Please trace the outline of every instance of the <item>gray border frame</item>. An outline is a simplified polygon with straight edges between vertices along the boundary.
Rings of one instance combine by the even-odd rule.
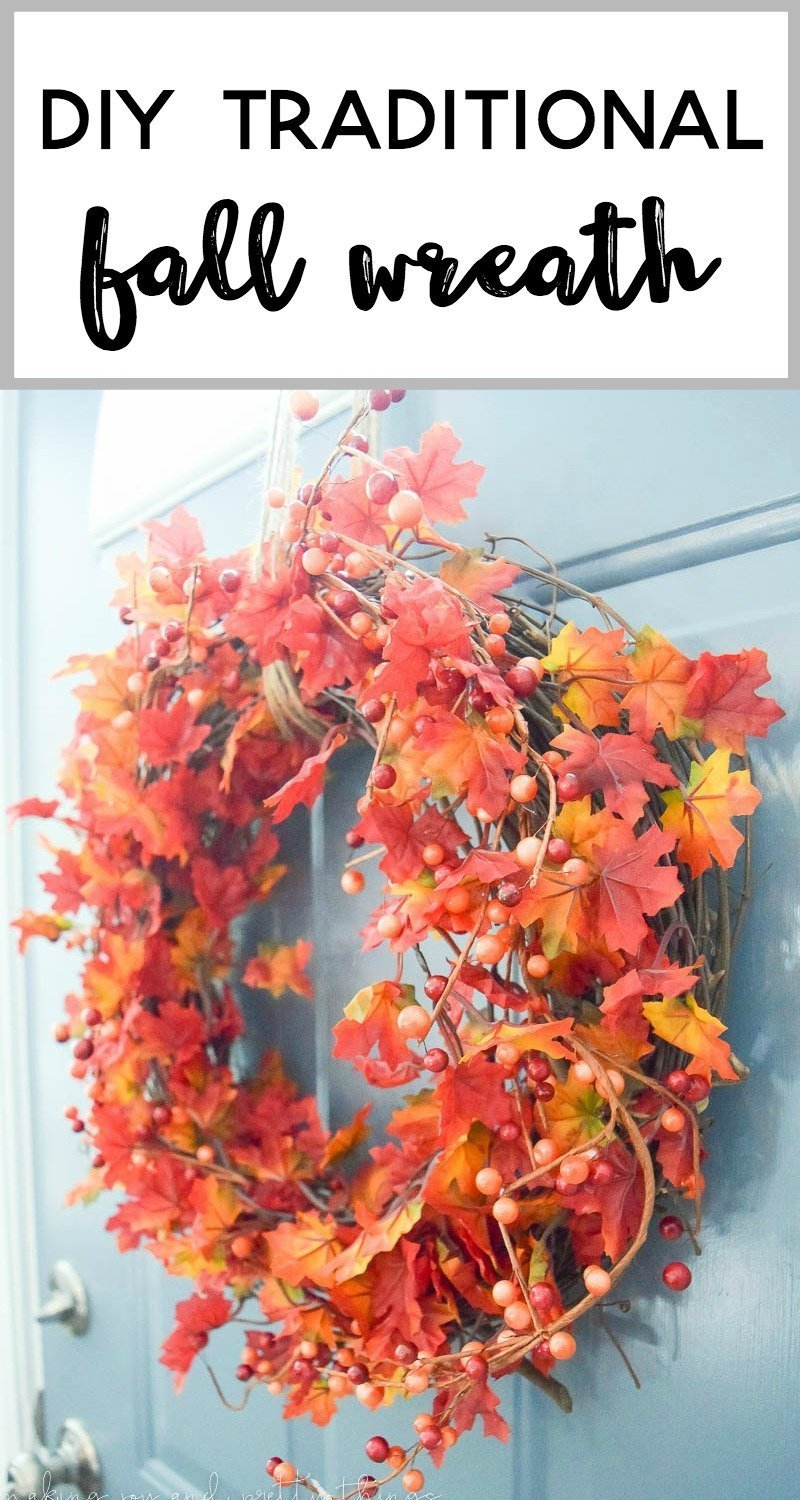
[[[22,0],[0,0],[0,89],[2,93],[0,151],[0,201],[7,206],[0,238],[0,387],[8,389],[45,388],[169,388],[180,389],[249,388],[280,388],[288,383],[285,377],[234,380],[206,379],[13,379],[14,292],[13,265],[13,158],[14,77],[13,14],[76,10],[161,12],[166,9],[186,12],[224,9],[219,0],[169,0],[166,4],[136,3],[103,4],[101,0],[81,0],[76,4],[51,3],[29,4]],[[791,275],[794,247],[800,243],[800,197],[793,189],[792,167],[800,124],[800,105],[788,88],[788,375],[786,379],[551,379],[465,380],[443,379],[407,380],[407,386],[423,388],[651,388],[800,389],[800,300]],[[783,4],[760,6],[756,0],[705,0],[702,4],[649,0],[634,5],[630,0],[570,0],[534,6],[503,0],[503,10],[527,13],[541,11],[690,12],[771,11],[789,15],[789,35],[787,66],[788,80],[800,80],[800,0],[783,0]],[[401,5],[398,0],[347,0],[340,6],[325,0],[284,0],[270,5],[251,0],[236,0],[230,9],[262,12],[272,10],[362,12],[367,16],[378,10],[440,11],[486,10],[485,0],[437,0],[429,5],[420,0]],[[293,385],[309,384],[318,389],[356,388],[393,384],[392,371],[374,371],[327,381],[314,376],[313,370],[302,380],[292,380]]]

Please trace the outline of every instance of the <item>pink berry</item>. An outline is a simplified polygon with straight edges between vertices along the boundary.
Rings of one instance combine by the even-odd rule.
[[[376,389],[369,392],[369,405],[372,410],[380,412],[385,411],[390,405],[390,396],[387,390]]]
[[[395,404],[401,402],[405,397],[406,393],[406,389],[402,388],[393,388],[389,390],[390,401]]]

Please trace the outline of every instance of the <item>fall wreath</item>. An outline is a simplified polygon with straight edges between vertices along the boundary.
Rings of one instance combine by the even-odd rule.
[[[264,534],[255,548],[209,558],[197,523],[184,511],[146,525],[147,556],[123,556],[117,606],[125,633],[112,651],[71,661],[87,678],[56,801],[27,800],[16,811],[60,823],[67,836],[43,878],[51,910],[18,918],[22,946],[34,933],[81,950],[81,978],[55,1034],[73,1047],[72,1073],[88,1082],[87,1112],[66,1109],[92,1160],[76,1199],[115,1189],[122,1196],[108,1224],[123,1251],[144,1244],[170,1272],[196,1279],[161,1353],[179,1386],[213,1330],[235,1318],[245,1326],[238,1381],[285,1397],[287,1412],[324,1424],[350,1399],[375,1410],[399,1397],[429,1392],[407,1447],[376,1434],[366,1446],[371,1468],[348,1493],[366,1498],[395,1476],[411,1494],[423,1488],[425,1456],[436,1462],[480,1416],[488,1434],[505,1437],[496,1384],[518,1370],[569,1409],[569,1395],[552,1370],[574,1354],[577,1319],[598,1309],[640,1249],[656,1211],[662,1237],[695,1245],[700,1219],[703,1114],[712,1084],[734,1083],[746,1073],[721,1033],[731,953],[750,877],[746,839],[735,825],[759,803],[747,763],[746,736],[763,736],[782,711],[756,690],[769,679],[761,650],[690,659],[653,628],[634,629],[608,604],[561,579],[543,556],[515,539],[489,538],[485,550],[464,550],[437,529],[460,519],[482,476],[447,425],[434,425],[419,447],[369,455],[362,420],[404,393],[375,391],[354,416],[317,481],[267,492]],[[330,1133],[311,1097],[300,1097],[274,1052],[243,1074],[233,1045],[244,1028],[235,987],[310,995],[308,942],[241,951],[239,919],[282,877],[278,828],[293,809],[320,797],[329,760],[351,740],[367,741],[374,757],[343,856],[342,889],[358,893],[375,859],[384,885],[362,941],[392,951],[391,976],[348,997],[332,1046],[376,1087],[404,1090],[384,1142],[366,1151],[367,1111]],[[266,1465],[275,1482],[327,1493],[319,1481],[275,1456]],[[685,1260],[664,1265],[665,1286],[679,1292],[692,1280]],[[294,394],[296,417],[314,412],[309,393]],[[745,843],[733,895],[727,874]],[[517,562],[497,554],[500,541],[512,543]]]

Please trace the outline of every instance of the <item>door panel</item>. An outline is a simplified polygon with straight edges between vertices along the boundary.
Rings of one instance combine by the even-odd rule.
[[[797,908],[799,674],[797,580],[800,541],[752,551],[757,521],[739,530],[726,558],[707,561],[701,530],[675,572],[669,547],[663,546],[663,572],[640,579],[637,544],[654,534],[800,491],[800,401],[795,393],[759,392],[416,392],[390,414],[384,440],[413,442],[430,420],[449,420],[489,473],[466,530],[474,540],[485,527],[527,535],[554,556],[588,558],[581,581],[591,587],[592,555],[613,544],[619,551],[613,603],[636,624],[649,620],[690,650],[760,645],[769,651],[779,698],[789,714],[753,758],[766,803],[756,821],[757,902],[743,930],[729,1017],[737,1049],[754,1068],[749,1085],[714,1098],[707,1226],[693,1287],[680,1301],[661,1291],[661,1245],[647,1248],[625,1283],[635,1306],[613,1322],[642,1381],[637,1392],[603,1331],[582,1324],[581,1353],[568,1374],[576,1411],[569,1419],[520,1382],[509,1382],[504,1404],[516,1435],[508,1448],[473,1437],[462,1442],[430,1487],[445,1500],[482,1494],[548,1500],[585,1492],[625,1500],[670,1493],[676,1482],[689,1500],[790,1494],[799,1454],[789,1423],[798,1406],[796,1323],[790,1312],[790,1204],[797,1201],[797,1155],[789,1131],[798,1111]],[[32,945],[28,970],[35,1036],[32,1085],[42,1285],[55,1258],[71,1258],[88,1282],[94,1318],[87,1338],[72,1341],[57,1327],[44,1332],[50,1428],[68,1414],[84,1418],[106,1463],[106,1493],[205,1491],[215,1473],[219,1495],[250,1493],[262,1486],[264,1455],[279,1451],[335,1483],[359,1472],[364,1440],[378,1425],[390,1438],[407,1431],[408,1413],[366,1414],[356,1407],[321,1434],[308,1423],[283,1425],[279,1405],[257,1390],[243,1414],[222,1407],[203,1368],[196,1368],[179,1399],[155,1357],[185,1283],[170,1282],[147,1256],[120,1256],[102,1227],[110,1205],[63,1211],[63,1192],[81,1173],[81,1155],[60,1114],[75,1093],[50,1029],[70,979],[70,959],[58,950]],[[48,680],[67,652],[102,647],[115,633],[105,602],[111,591],[113,552],[129,550],[134,538],[98,552],[87,542],[87,498],[96,394],[32,391],[23,397],[22,722],[24,793],[46,794],[73,713],[67,683]],[[321,807],[286,824],[282,843],[294,871],[269,914],[249,917],[246,938],[312,936],[317,998],[249,1006],[248,1048],[280,1040],[302,1089],[316,1089],[324,1116],[339,1125],[365,1098],[363,1083],[347,1065],[330,1060],[330,1030],[356,987],[387,973],[381,955],[359,956],[357,930],[371,902],[342,896],[337,880],[364,762],[355,750],[338,761]],[[195,504],[213,549],[230,550],[256,534],[262,477],[255,465],[204,493]],[[232,1400],[239,1397],[230,1374],[240,1340],[231,1329],[211,1342],[213,1361]],[[304,437],[303,464],[313,473],[326,456],[338,424]],[[25,901],[36,905],[34,874],[42,859],[28,834]],[[374,1101],[377,1130],[396,1101],[391,1091]],[[800,509],[787,520],[800,536]]]

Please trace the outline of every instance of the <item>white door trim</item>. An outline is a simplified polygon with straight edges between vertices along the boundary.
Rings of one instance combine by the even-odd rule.
[[[20,798],[20,715],[21,689],[19,625],[20,569],[20,480],[19,443],[20,396],[17,392],[0,391],[0,745],[0,815],[3,819],[3,835],[0,841],[0,1366],[0,1480],[4,1478],[6,1462],[30,1439],[32,1403],[42,1381],[41,1340],[34,1318],[37,1290],[30,1059],[30,1032],[24,967],[8,922],[22,905],[23,874],[20,829],[5,829],[5,808]]]

